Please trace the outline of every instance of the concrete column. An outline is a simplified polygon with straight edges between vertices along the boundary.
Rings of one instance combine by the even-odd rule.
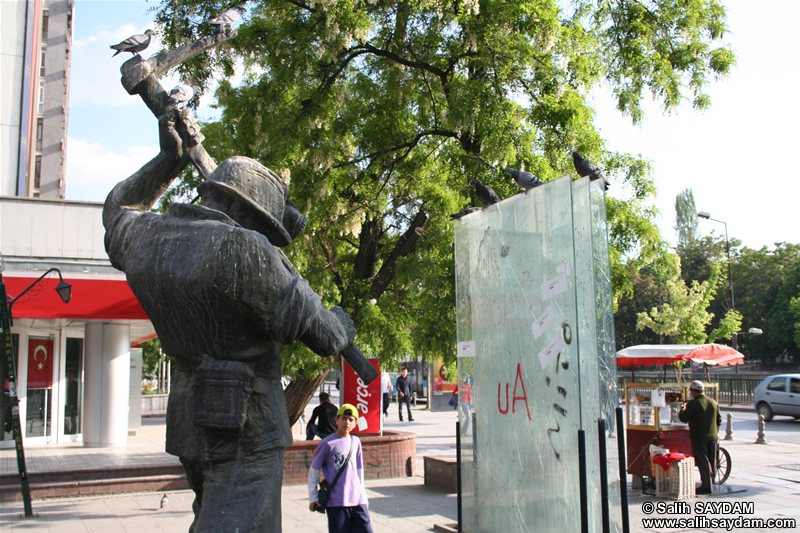
[[[84,418],[83,441],[85,447],[108,447],[123,446],[127,445],[129,412],[130,368],[130,326],[125,324],[110,324],[99,322],[87,322],[85,328],[85,367]]]

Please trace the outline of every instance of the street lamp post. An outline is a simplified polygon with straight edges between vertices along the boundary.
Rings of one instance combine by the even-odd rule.
[[[55,268],[51,268],[13,299],[7,296],[5,283],[0,268],[0,326],[2,326],[2,340],[5,357],[5,375],[9,385],[9,399],[12,417],[12,429],[15,442],[17,460],[24,506],[25,517],[33,517],[29,484],[25,462],[19,413],[19,400],[17,395],[16,376],[16,367],[12,342],[11,327],[13,323],[12,307],[15,302],[46,276],[52,272],[58,273],[60,280],[56,290],[64,303],[68,303],[71,297],[71,285],[65,282],[59,270]]]
[[[728,266],[728,273],[729,287],[731,306],[731,310],[735,310],[733,277],[732,279],[730,250],[727,226],[726,222],[712,218],[708,212],[697,212],[697,217],[708,220],[714,221],[723,224],[725,228],[726,247],[726,251]],[[733,332],[732,339],[733,349],[738,350],[738,332]],[[739,373],[739,363],[736,366],[736,373]]]

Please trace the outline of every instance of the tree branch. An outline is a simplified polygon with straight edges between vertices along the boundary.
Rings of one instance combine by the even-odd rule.
[[[371,294],[372,298],[378,299],[385,291],[396,275],[398,260],[411,254],[415,251],[423,231],[422,231],[428,219],[427,215],[420,209],[412,221],[409,227],[406,231],[400,238],[392,251],[383,263],[378,273],[372,281],[371,290]]]

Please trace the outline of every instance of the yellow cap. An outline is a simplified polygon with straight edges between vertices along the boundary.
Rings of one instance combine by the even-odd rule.
[[[360,418],[359,417],[358,409],[351,404],[343,404],[337,412],[337,416],[345,415],[354,417],[356,419]]]

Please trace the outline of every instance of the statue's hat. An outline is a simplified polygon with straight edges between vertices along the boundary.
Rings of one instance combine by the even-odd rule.
[[[276,246],[287,246],[302,230],[308,222],[292,202],[287,199],[288,187],[277,174],[255,160],[240,156],[234,156],[223,161],[206,180],[197,187],[198,192],[202,195],[212,191],[232,198],[240,205],[256,213],[263,224],[260,231]]]

